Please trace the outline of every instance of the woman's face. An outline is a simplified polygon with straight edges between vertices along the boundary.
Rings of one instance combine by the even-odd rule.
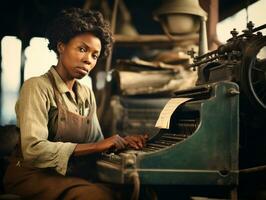
[[[64,44],[65,43],[59,43],[58,45],[59,59],[59,63],[64,71],[64,73],[67,79],[80,79],[84,77],[86,75],[93,69],[96,64],[101,51],[101,43],[100,39],[94,36],[94,35],[90,33],[86,33],[77,36],[71,39],[68,43]]]

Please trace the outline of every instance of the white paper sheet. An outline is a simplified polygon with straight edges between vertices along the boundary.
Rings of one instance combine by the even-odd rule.
[[[185,102],[191,99],[192,98],[173,98],[169,100],[161,112],[159,117],[156,123],[155,127],[159,128],[168,129],[169,129],[170,124],[170,120],[172,115],[176,108]]]

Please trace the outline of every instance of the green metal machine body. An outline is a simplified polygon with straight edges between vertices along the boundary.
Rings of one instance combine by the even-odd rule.
[[[138,172],[141,184],[158,185],[158,184],[173,185],[221,185],[232,186],[238,184],[239,122],[239,97],[238,93],[239,89],[237,84],[232,82],[218,82],[197,87],[184,93],[179,93],[175,98],[187,96],[192,97],[190,101],[185,103],[176,109],[171,119],[170,129],[161,129],[160,132],[147,143],[147,148],[138,151],[134,150],[128,150],[123,152],[104,154],[101,160],[97,160],[98,173],[100,179],[107,182],[120,183],[130,183],[132,172]],[[197,94],[200,89],[200,95]]]

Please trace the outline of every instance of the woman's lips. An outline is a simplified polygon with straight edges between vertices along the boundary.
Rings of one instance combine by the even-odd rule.
[[[87,68],[83,67],[78,67],[75,69],[79,70],[77,71],[83,74],[87,74],[89,71]]]

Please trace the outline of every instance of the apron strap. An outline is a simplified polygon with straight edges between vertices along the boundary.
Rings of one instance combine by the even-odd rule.
[[[56,85],[55,80],[55,79],[52,74],[51,71],[48,71],[48,77],[50,81],[51,81],[55,96],[55,101],[58,108],[60,108],[58,107],[62,104],[59,101],[60,93]],[[92,106],[88,115],[86,116],[88,119],[92,119],[93,117],[93,110],[96,109],[94,104],[92,104]]]

